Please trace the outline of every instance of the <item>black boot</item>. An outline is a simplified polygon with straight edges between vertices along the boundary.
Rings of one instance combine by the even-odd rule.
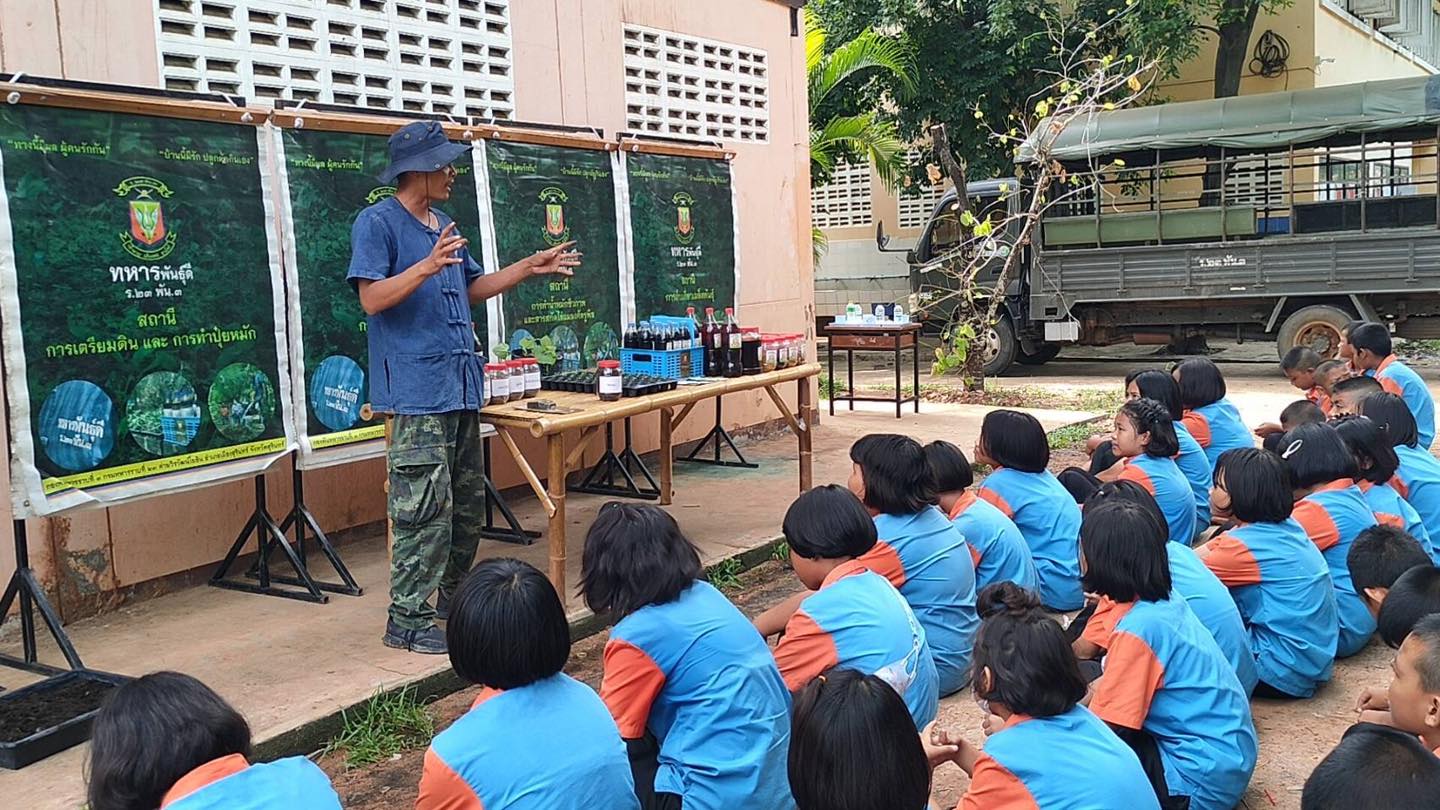
[[[392,620],[388,620],[385,634],[382,638],[382,643],[388,647],[424,654],[443,655],[449,653],[445,635],[438,627],[433,624],[426,628],[415,630],[407,630],[396,625]]]

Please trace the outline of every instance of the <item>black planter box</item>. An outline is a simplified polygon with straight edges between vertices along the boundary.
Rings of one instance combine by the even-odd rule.
[[[67,719],[54,726],[37,732],[21,740],[12,742],[0,742],[0,768],[16,770],[88,740],[98,708]],[[91,681],[116,687],[130,679],[123,676],[85,669],[62,673],[14,691],[0,693],[0,715],[4,714],[9,705],[70,686],[79,681]]]

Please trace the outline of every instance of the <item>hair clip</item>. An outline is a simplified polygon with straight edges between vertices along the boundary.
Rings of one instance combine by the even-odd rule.
[[[1281,458],[1287,460],[1303,446],[1303,440],[1297,439],[1288,445],[1281,454]]]
[[[823,674],[821,674],[816,677],[822,685],[827,683],[827,677]]]

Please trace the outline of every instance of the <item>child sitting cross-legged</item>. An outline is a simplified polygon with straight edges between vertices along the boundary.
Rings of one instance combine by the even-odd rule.
[[[782,675],[792,691],[798,691],[817,676],[837,666],[879,676],[904,698],[918,730],[935,718],[939,683],[923,630],[903,597],[886,578],[867,569],[861,559],[878,542],[875,524],[861,502],[844,487],[829,485],[805,492],[787,509],[782,528],[790,549],[792,567],[803,584],[815,592],[806,597],[789,620],[774,654]]]
[[[976,590],[998,581],[1011,581],[1029,589],[1038,589],[1038,576],[1024,537],[1014,522],[996,507],[969,489],[975,479],[972,467],[961,448],[944,440],[931,443],[924,448],[925,458],[936,484],[940,506],[966,541],[975,565]]]
[[[1357,484],[1380,525],[1402,529],[1421,544],[1429,553],[1436,553],[1430,534],[1418,512],[1400,494],[1392,485],[1399,465],[1398,455],[1376,422],[1362,415],[1339,417],[1333,424],[1356,460],[1358,471]]]
[[[1088,689],[1061,627],[1044,613],[1035,594],[1006,581],[987,587],[979,596],[979,609],[985,618],[976,636],[974,691],[995,725],[981,749],[968,741],[935,727],[927,730],[926,749],[932,762],[954,761],[972,778],[959,808],[1046,808],[1050,810],[1090,810],[1115,807],[1143,810],[1160,806],[1135,752],[1082,703]]]
[[[550,581],[532,565],[515,559],[490,559],[479,564],[465,577],[451,600],[446,632],[451,665],[462,679],[484,687],[468,712],[434,739],[425,757],[416,810],[470,807],[571,810],[600,806],[629,810],[639,808],[625,746],[605,705],[590,687],[562,673],[570,651],[570,632],[563,605]],[[555,740],[563,736],[566,744],[557,747]]]
[[[1440,793],[1440,759],[1433,755],[1417,737],[1397,729],[1370,723],[1360,723],[1347,730],[1339,744],[1316,767],[1304,784],[1300,810],[1356,810],[1360,808],[1433,808]]]

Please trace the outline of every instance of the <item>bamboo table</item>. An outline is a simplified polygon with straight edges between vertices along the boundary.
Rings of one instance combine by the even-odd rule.
[[[699,402],[729,394],[763,388],[799,441],[799,487],[802,492],[812,487],[812,439],[810,429],[815,414],[808,380],[821,372],[818,362],[776,371],[698,385],[682,385],[668,392],[604,403],[593,394],[542,390],[540,397],[572,412],[561,413],[527,410],[524,401],[486,407],[481,412],[481,421],[493,425],[548,516],[549,577],[562,596],[565,592],[567,550],[565,505],[567,473],[607,422],[657,412],[660,416],[660,504],[671,504],[673,492],[672,434]],[[547,480],[545,484],[524,456],[513,437],[517,433],[547,440]],[[792,414],[775,387],[788,382],[797,382],[798,414]],[[565,444],[566,432],[579,432],[567,454]]]

